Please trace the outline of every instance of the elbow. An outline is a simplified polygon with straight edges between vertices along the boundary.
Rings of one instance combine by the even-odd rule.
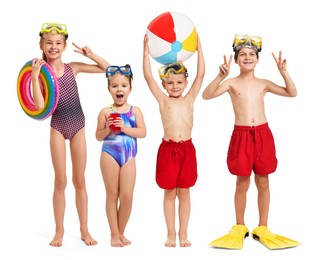
[[[145,138],[147,134],[147,131],[146,128],[143,134],[142,138]]]
[[[202,93],[202,97],[204,100],[208,100],[209,99],[206,93],[204,92]]]
[[[45,109],[44,108],[44,102],[37,102],[39,103],[35,103],[36,108],[39,110]]]
[[[142,129],[144,130],[140,132],[139,138],[145,138],[147,134],[147,130],[146,129]]]
[[[97,141],[102,141],[103,140],[99,134],[97,133],[96,132],[95,137]]]
[[[297,91],[293,91],[295,92],[289,93],[289,97],[296,97],[297,95]]]

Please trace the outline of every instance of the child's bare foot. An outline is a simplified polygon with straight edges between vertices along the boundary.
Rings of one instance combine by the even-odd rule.
[[[84,241],[84,243],[88,246],[93,246],[97,244],[97,241],[94,239],[92,237],[89,232],[84,232],[86,233],[82,233],[81,236],[82,241]]]
[[[187,239],[181,239],[180,242],[180,247],[190,247],[191,246],[191,242]]]
[[[179,241],[180,247],[189,247],[191,246],[191,242],[188,239],[186,231],[185,233],[179,233]]]
[[[168,236],[167,241],[166,239],[165,246],[168,247],[176,247],[176,240],[175,236]]]
[[[120,235],[120,239],[122,242],[124,246],[126,246],[131,244],[131,241],[127,239],[124,235]]]
[[[112,236],[111,239],[110,244],[111,242],[111,246],[116,247],[123,247],[124,245],[122,241],[119,236]]]
[[[62,246],[63,236],[63,232],[57,232],[54,237],[52,241],[48,244],[51,246],[56,247],[60,247]]]

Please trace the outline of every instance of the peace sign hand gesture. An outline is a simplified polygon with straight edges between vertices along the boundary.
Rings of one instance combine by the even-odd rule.
[[[219,75],[223,77],[225,77],[229,74],[230,66],[230,65],[232,61],[232,55],[230,55],[230,57],[228,61],[227,60],[226,55],[224,55],[224,62],[223,64],[219,66]]]
[[[273,52],[272,55],[274,58],[276,62],[278,68],[280,72],[281,73],[287,71],[287,63],[286,59],[282,59],[282,51],[279,51],[279,55],[278,59],[277,57]]]

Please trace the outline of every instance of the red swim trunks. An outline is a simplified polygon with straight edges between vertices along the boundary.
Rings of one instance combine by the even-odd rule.
[[[254,127],[246,126],[234,126],[234,129],[231,138],[228,151],[227,160],[228,169],[232,174],[240,176],[250,176],[252,171],[256,174],[265,175],[269,174],[275,171],[277,167],[277,162],[275,145],[272,133],[267,123]]]
[[[188,188],[195,185],[197,178],[197,169],[196,150],[193,144],[191,139],[181,142],[167,141],[163,140],[159,148],[157,156],[156,173],[156,181],[159,187],[163,189],[173,189],[177,187],[180,188]]]

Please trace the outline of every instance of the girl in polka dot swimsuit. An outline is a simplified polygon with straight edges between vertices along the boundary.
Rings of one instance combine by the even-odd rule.
[[[62,54],[66,48],[68,35],[66,25],[53,23],[43,23],[40,34],[40,48],[43,52],[43,59],[33,59],[32,70],[32,93],[35,105],[40,109],[44,106],[44,100],[38,78],[40,73],[41,66],[46,62],[52,67],[57,76],[60,89],[59,103],[51,119],[50,146],[52,161],[55,173],[55,181],[53,197],[53,203],[55,223],[56,224],[55,235],[49,245],[60,247],[62,244],[64,233],[64,225],[63,225],[65,209],[65,189],[67,184],[66,165],[66,140],[70,140],[70,150],[72,161],[72,170],[73,174],[72,178],[76,193],[76,203],[80,225],[81,239],[88,245],[94,245],[98,242],[93,239],[88,230],[88,200],[84,176],[87,156],[85,134],[85,118],[81,106],[79,97],[77,84],[75,78],[77,74],[81,72],[92,73],[104,73],[109,63],[94,53],[86,46],[82,48],[73,43],[75,47],[75,52],[79,53],[91,59],[96,64],[88,64],[80,62],[72,62],[67,64],[62,61]]]

